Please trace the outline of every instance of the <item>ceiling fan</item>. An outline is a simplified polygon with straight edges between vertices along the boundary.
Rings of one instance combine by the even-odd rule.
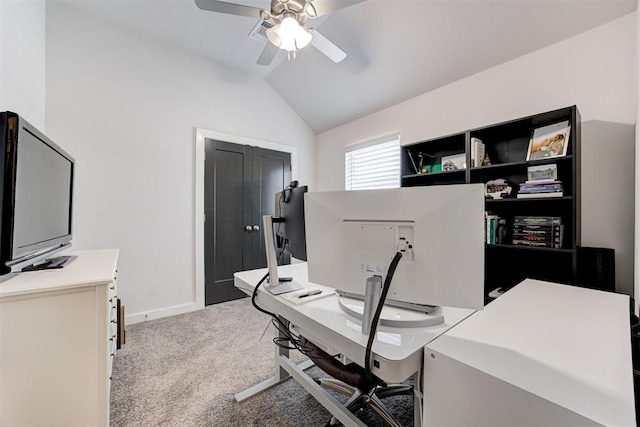
[[[308,19],[312,19],[361,2],[366,0],[271,0],[270,10],[218,0],[195,0],[197,7],[203,10],[235,15],[251,17],[260,19],[264,27],[268,27],[266,34],[269,41],[258,59],[257,64],[269,66],[280,49],[287,51],[289,59],[295,58],[296,52],[310,44],[316,48],[336,63],[340,62],[346,57],[346,53],[306,23]]]

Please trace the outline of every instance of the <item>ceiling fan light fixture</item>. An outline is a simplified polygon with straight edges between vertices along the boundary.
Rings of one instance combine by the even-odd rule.
[[[286,50],[290,52],[294,52],[305,47],[311,42],[312,36],[310,32],[298,23],[296,19],[290,16],[287,16],[279,23],[267,30],[267,37],[273,44],[281,49]]]
[[[276,30],[278,29],[280,24],[277,24],[266,30],[266,34],[268,39],[271,43],[279,48],[282,44],[282,40]]]

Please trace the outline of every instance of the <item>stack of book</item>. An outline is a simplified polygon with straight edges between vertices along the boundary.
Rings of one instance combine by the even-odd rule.
[[[564,195],[562,182],[557,179],[557,165],[552,164],[528,166],[527,181],[520,184],[517,198],[533,198],[562,197]]]
[[[554,248],[561,248],[563,237],[563,225],[560,217],[528,216],[515,216],[512,237],[512,244],[524,246]]]
[[[516,198],[536,198],[559,197],[564,197],[562,181],[527,181],[519,185],[519,190]]]
[[[492,244],[503,244],[507,243],[506,238],[506,220],[490,212],[485,212],[485,243]]]
[[[479,167],[483,165],[483,161],[485,157],[485,146],[483,142],[478,138],[472,137],[471,140],[471,167]]]

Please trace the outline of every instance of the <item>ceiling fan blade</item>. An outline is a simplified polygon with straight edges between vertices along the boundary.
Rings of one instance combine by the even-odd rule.
[[[337,10],[357,4],[366,1],[364,0],[313,0],[312,4],[316,11],[316,16],[320,16],[337,11]]]
[[[347,55],[346,53],[325,37],[316,30],[314,29],[312,32],[312,37],[311,44],[317,49],[332,60],[333,62],[338,63],[345,59]]]
[[[258,8],[236,4],[218,0],[194,0],[198,8],[203,10],[248,17],[257,18],[261,18],[261,14],[262,10]]]
[[[267,41],[266,45],[258,59],[256,64],[263,65],[270,65],[278,52],[279,48],[271,43]]]

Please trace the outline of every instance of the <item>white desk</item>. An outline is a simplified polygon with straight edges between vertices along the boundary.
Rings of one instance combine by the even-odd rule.
[[[580,425],[634,426],[635,419],[628,296],[527,279],[469,318],[427,345],[425,357],[424,421],[431,425]]]
[[[257,299],[260,306],[278,314],[291,322],[301,334],[316,344],[323,346],[330,354],[339,353],[360,365],[364,365],[364,355],[368,336],[361,333],[361,323],[342,312],[338,305],[338,296],[333,295],[300,304],[291,303],[281,296],[273,296],[260,287]],[[380,365],[372,369],[373,373],[389,383],[401,382],[422,370],[424,346],[441,334],[473,313],[473,310],[444,308],[443,313],[445,320],[444,324],[426,328],[391,328],[382,326],[378,328],[373,348],[372,360]],[[242,400],[286,378],[282,373],[282,368],[297,380],[324,406],[345,425],[363,425],[355,416],[343,409],[342,405],[338,402],[288,359],[286,351],[276,348],[276,374],[273,378],[246,391],[235,396],[238,401]],[[304,287],[319,288],[332,293],[332,289],[308,282],[307,263],[302,263],[279,267],[280,276],[290,276]],[[251,295],[255,286],[266,273],[266,269],[238,272],[234,276],[234,285]],[[420,425],[421,412],[419,404],[415,409],[416,413],[416,425]]]

